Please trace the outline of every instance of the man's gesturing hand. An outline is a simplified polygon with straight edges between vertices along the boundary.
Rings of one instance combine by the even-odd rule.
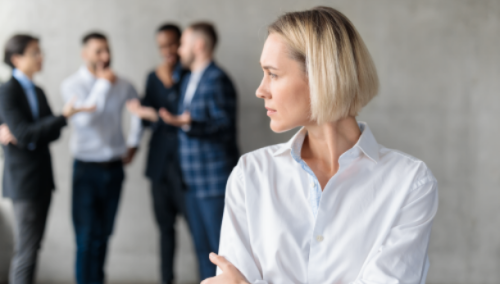
[[[167,124],[172,125],[178,127],[180,127],[188,125],[191,123],[191,118],[190,113],[186,111],[182,114],[177,116],[172,114],[165,109],[166,108],[162,108],[159,110],[159,114],[163,121]]]
[[[10,130],[7,125],[6,123],[0,125],[0,144],[6,145],[10,144],[15,145],[17,144],[17,141],[15,137],[11,134]]]
[[[89,107],[84,107],[76,108],[75,109],[74,104],[76,100],[76,97],[73,97],[63,108],[62,115],[67,118],[69,118],[75,114],[79,112],[91,112],[95,111],[95,106]]]
[[[202,284],[249,284],[249,283],[237,268],[231,263],[222,256],[218,256],[218,255],[214,253],[210,253],[209,257],[211,262],[213,263],[221,269],[223,273],[215,277],[208,278],[200,283]]]

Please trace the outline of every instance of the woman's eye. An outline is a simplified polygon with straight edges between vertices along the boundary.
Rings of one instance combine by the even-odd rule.
[[[269,76],[273,79],[277,78],[277,75],[272,73],[268,73]]]

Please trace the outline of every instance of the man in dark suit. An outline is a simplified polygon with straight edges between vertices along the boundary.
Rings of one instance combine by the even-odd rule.
[[[66,119],[75,113],[85,109],[74,109],[71,102],[65,106],[62,115],[54,116],[42,89],[34,85],[32,79],[34,74],[41,70],[43,60],[40,49],[38,39],[28,35],[16,35],[6,43],[4,62],[13,68],[13,77],[6,83],[0,87],[0,142],[3,147],[5,158],[3,178],[3,196],[12,200],[14,212],[16,233],[15,251],[11,266],[10,277],[10,284],[33,283],[36,261],[44,230],[54,184],[49,144],[59,138],[61,129],[66,125]]]
[[[186,212],[198,257],[201,280],[214,276],[217,268],[210,261],[208,257],[209,253],[218,251],[219,239],[224,206],[225,187],[229,176],[239,157],[236,134],[236,92],[230,79],[223,70],[213,62],[213,53],[217,41],[217,37],[214,27],[208,23],[195,23],[185,30],[182,36],[179,51],[182,64],[192,72],[183,78],[181,85],[181,98],[179,104],[178,115],[174,115],[166,110],[159,110],[160,117],[167,123],[179,127],[179,149],[181,166],[183,177],[188,189],[186,193]]]
[[[180,44],[181,30],[174,24],[164,24],[157,30],[156,39],[159,50],[163,60],[147,77],[145,95],[141,102],[134,100],[127,102],[127,107],[129,111],[143,119],[143,125],[149,127],[152,132],[149,148],[146,170],[146,176],[150,179],[154,213],[160,232],[161,262],[161,268],[162,284],[172,284],[174,279],[174,257],[176,238],[175,223],[177,216],[184,213],[184,202],[183,184],[180,169],[178,154],[178,147],[177,128],[162,121],[158,116],[158,111],[163,108],[172,113],[177,113],[179,97],[179,86],[180,80],[185,72],[179,62],[177,51]]]

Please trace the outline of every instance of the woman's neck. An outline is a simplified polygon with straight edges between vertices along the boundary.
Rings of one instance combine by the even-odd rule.
[[[156,72],[157,77],[158,77],[165,87],[169,88],[174,84],[173,79],[172,77],[174,72],[175,66],[175,64],[162,63],[162,64],[157,67]]]
[[[356,144],[361,134],[359,127],[354,117],[348,117],[335,122],[318,125],[305,126],[308,133],[302,147],[301,156],[304,161],[306,161],[318,178],[322,177],[323,181],[319,180],[323,187],[329,179],[338,171],[339,165],[338,161],[340,156]]]
[[[161,62],[163,63],[158,66],[158,69],[162,69],[163,71],[168,73],[171,74],[174,72],[176,65],[177,64],[173,64],[166,62]]]

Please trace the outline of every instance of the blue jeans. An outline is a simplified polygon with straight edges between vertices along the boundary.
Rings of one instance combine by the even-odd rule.
[[[111,236],[113,230],[115,217],[119,202],[124,175],[123,165],[119,162],[107,165],[103,165],[92,163],[87,163],[75,160],[73,171],[73,185],[72,210],[73,222],[76,238],[77,249],[76,258],[76,280],[78,284],[103,284],[105,278],[104,267],[109,237]]]
[[[186,194],[186,215],[192,235],[198,259],[200,276],[201,280],[215,276],[216,272],[216,266],[209,261],[209,253],[212,252],[218,253],[220,235],[224,206],[224,195],[211,197],[199,198],[193,193],[188,191]]]

